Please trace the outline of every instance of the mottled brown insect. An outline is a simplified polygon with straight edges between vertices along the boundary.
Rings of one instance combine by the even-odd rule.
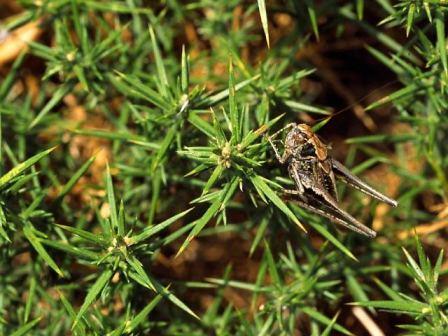
[[[372,238],[376,236],[376,232],[362,224],[339,206],[335,178],[337,178],[372,197],[395,207],[399,203],[377,191],[354,175],[343,165],[329,155],[329,147],[323,143],[308,125],[291,123],[268,138],[271,145],[279,162],[287,165],[289,174],[295,183],[297,189],[289,190],[284,190],[285,193],[298,196],[294,199],[299,205],[336,223],[354,231]],[[273,140],[286,129],[290,129],[283,142],[284,150],[281,156]]]

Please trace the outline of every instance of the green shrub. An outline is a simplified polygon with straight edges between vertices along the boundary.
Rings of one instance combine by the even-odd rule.
[[[247,1],[46,0],[36,1],[22,0],[5,5],[0,46],[1,83],[0,88],[0,335],[373,335],[375,328],[387,335],[448,335],[446,266],[443,262],[448,212],[448,63],[445,27],[448,4],[439,0]],[[392,210],[356,192],[339,185],[341,207],[380,233],[373,240],[339,229],[327,220],[310,213],[282,195],[281,189],[292,185],[286,170],[278,164],[265,136],[291,122],[307,122],[333,147],[332,154],[377,188],[399,200],[400,206]],[[418,262],[410,255],[417,250]]]

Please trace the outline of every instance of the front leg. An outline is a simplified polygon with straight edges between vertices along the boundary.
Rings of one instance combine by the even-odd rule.
[[[282,192],[286,194],[295,195],[302,195],[304,194],[299,191],[300,190],[293,189],[283,189]]]
[[[270,136],[269,135],[269,139],[273,139],[277,137],[278,135],[279,134],[285,130],[293,127],[297,126],[296,123],[291,123],[289,124],[288,124],[284,127],[276,132]]]
[[[278,161],[282,164],[284,164],[286,160],[285,155],[285,151],[282,156],[280,154],[278,149],[274,143],[273,142],[271,138],[272,137],[268,137],[268,140],[270,144],[274,151],[276,157]]]
[[[289,153],[285,152],[283,152],[283,155],[280,155],[279,151],[277,147],[273,142],[276,137],[282,132],[285,130],[296,126],[296,124],[294,123],[290,123],[281,129],[270,136],[267,137],[268,140],[275,153],[277,160],[282,164],[284,164],[286,161],[289,155]]]

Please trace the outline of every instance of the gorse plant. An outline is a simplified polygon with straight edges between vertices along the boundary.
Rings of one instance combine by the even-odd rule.
[[[0,41],[0,335],[370,335],[446,335],[448,331],[445,253],[439,251],[446,241],[448,178],[448,123],[446,107],[448,68],[445,25],[448,6],[442,1],[264,1],[171,1],[153,2],[142,0],[24,0],[5,5]],[[332,155],[380,190],[401,202],[395,210],[364,197],[361,193],[338,186],[340,207],[379,233],[377,238],[370,240],[355,233],[339,231],[332,223],[303,209],[282,191],[294,188],[286,168],[279,165],[267,137],[292,122],[306,123],[331,146]],[[411,256],[416,249],[418,261]]]
[[[381,281],[377,280],[379,286],[384,292],[388,296],[389,300],[361,302],[358,304],[368,307],[373,307],[387,310],[393,312],[405,314],[412,316],[418,322],[415,324],[404,324],[399,326],[411,333],[415,333],[423,335],[445,335],[448,328],[448,321],[446,307],[446,290],[440,291],[438,284],[439,277],[441,269],[443,256],[443,251],[441,251],[433,267],[431,262],[424,253],[420,242],[418,240],[416,244],[418,255],[418,262],[404,249],[407,261],[407,266],[402,272],[413,279],[418,288],[421,299],[414,298],[403,293],[399,293]]]

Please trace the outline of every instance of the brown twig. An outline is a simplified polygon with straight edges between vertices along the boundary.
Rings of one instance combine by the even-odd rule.
[[[43,31],[41,27],[42,20],[36,20],[38,21],[31,22],[11,32],[6,32],[6,36],[0,43],[0,67],[13,60],[25,49],[28,48],[28,44],[29,42],[37,40]]]
[[[372,336],[386,336],[383,332],[367,313],[363,308],[357,306],[352,308],[352,310],[353,314],[369,333]]]

